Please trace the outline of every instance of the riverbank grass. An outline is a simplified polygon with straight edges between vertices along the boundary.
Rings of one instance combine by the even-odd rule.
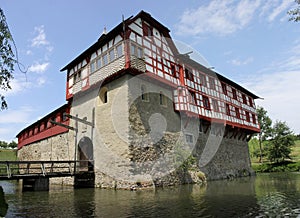
[[[16,161],[17,159],[17,150],[15,149],[0,149],[0,161]]]
[[[296,140],[298,141],[295,141],[295,145],[291,147],[291,155],[290,153],[291,160],[285,160],[281,162],[277,163],[272,163],[266,159],[264,157],[261,164],[260,162],[259,164],[259,158],[255,157],[251,157],[251,161],[253,170],[258,173],[273,172],[299,172],[300,170],[300,140]]]

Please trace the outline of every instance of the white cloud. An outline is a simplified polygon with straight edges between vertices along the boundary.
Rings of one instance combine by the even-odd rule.
[[[289,125],[296,133],[300,133],[300,117],[299,113],[300,109],[300,97],[299,92],[300,76],[300,42],[296,40],[296,43],[293,48],[285,54],[289,57],[281,60],[277,60],[276,63],[251,78],[247,78],[247,81],[243,84],[251,90],[255,90],[255,93],[264,98],[264,100],[259,100],[257,103],[265,108],[269,112],[270,116],[274,121],[279,120],[286,121]]]
[[[32,65],[28,68],[28,72],[42,73],[46,71],[49,66],[49,62],[45,62],[47,63],[41,63],[43,64],[37,63],[36,63]]]
[[[41,77],[37,79],[37,82],[38,86],[41,86],[45,84],[46,83],[46,79],[42,77]]]
[[[183,12],[177,25],[177,34],[182,35],[182,34],[196,36],[205,33],[210,33],[218,35],[226,35],[231,34],[248,26],[255,17],[259,17],[261,21],[265,20],[269,22],[273,21],[278,17],[283,14],[286,16],[286,12],[293,2],[286,0],[282,1],[274,0],[243,0],[239,1],[235,0],[211,0],[207,5],[202,5],[195,9],[188,9]]]
[[[236,66],[240,66],[249,64],[249,63],[253,62],[253,57],[250,57],[244,60],[237,59],[233,59],[229,61],[228,62]]]
[[[286,12],[288,7],[294,2],[285,0],[283,1],[282,2],[282,3],[273,9],[272,13],[268,16],[268,21],[271,22],[279,15],[283,12]]]
[[[28,123],[30,120],[30,116],[34,110],[30,107],[24,106],[17,110],[10,110],[10,109],[2,111],[0,114],[0,123],[1,125],[5,124],[22,123]]]
[[[34,29],[34,33],[38,35],[37,36],[33,38],[31,42],[32,42],[31,45],[33,47],[38,47],[43,45],[47,45],[51,44],[47,41],[46,36],[44,29],[44,26],[42,25],[38,27],[35,27]]]
[[[247,0],[238,1],[238,3],[232,0],[230,1],[212,0],[208,5],[202,6],[195,10],[186,10],[180,18],[180,21],[177,27],[178,31],[177,32],[182,34],[197,35],[205,32],[214,33],[221,35],[226,35],[234,32],[246,26],[250,22],[254,15],[255,11],[260,5],[260,0],[253,1]]]
[[[258,100],[256,104],[263,106],[267,110],[271,117],[274,121],[279,120],[285,121],[293,128],[296,133],[300,133],[300,118],[299,114],[300,108],[300,101],[299,88],[300,80],[299,73],[300,75],[300,70],[298,71],[283,71],[270,74],[264,74],[252,79],[245,83],[245,86],[251,90],[255,90],[255,93],[262,97],[265,100]]]

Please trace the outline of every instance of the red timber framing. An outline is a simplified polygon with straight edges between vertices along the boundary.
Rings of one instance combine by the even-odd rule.
[[[170,30],[153,18],[148,13],[141,11],[140,13],[123,21],[111,31],[106,34],[102,34],[98,41],[81,54],[60,71],[67,71],[67,100],[72,99],[73,95],[78,93],[83,92],[99,82],[115,76],[127,69],[134,69],[148,75],[174,87],[174,110],[184,112],[190,116],[196,116],[208,121],[216,121],[221,123],[225,123],[233,127],[244,129],[254,132],[258,132],[259,128],[254,101],[259,97],[250,92],[236,83],[198,63],[193,60],[186,54],[180,54],[170,36]]]
[[[177,49],[169,34],[169,30],[153,18],[148,13],[141,11],[138,15],[129,18],[121,23],[110,32],[101,36],[98,41],[65,67],[61,71],[68,70],[67,95],[67,100],[71,99],[73,95],[88,88],[93,83],[92,74],[99,71],[100,72],[98,80],[103,80],[113,75],[102,76],[107,72],[101,70],[107,65],[112,64],[110,70],[114,71],[113,61],[125,55],[122,69],[129,69],[132,68],[155,75],[160,80],[164,80],[175,85],[177,88],[174,92],[174,106],[176,111],[184,111],[189,114],[193,114],[208,120],[218,120],[223,121],[237,127],[252,130],[258,132],[259,128],[253,99],[258,97],[242,87],[217,73],[190,59],[188,55],[180,55]],[[114,74],[117,74],[121,69],[115,69]],[[80,82],[80,87],[75,88]]]
[[[24,129],[17,135],[18,141],[18,149],[21,149],[22,147],[35,142],[60,134],[67,132],[68,132],[68,129],[51,123],[50,121],[53,120],[62,123],[66,125],[69,125],[69,119],[64,117],[63,114],[65,113],[69,113],[70,111],[70,106],[69,104],[65,104],[56,110],[52,112],[36,122]]]

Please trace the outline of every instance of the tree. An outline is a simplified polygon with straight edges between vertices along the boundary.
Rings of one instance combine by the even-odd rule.
[[[297,8],[293,9],[288,11],[288,13],[290,16],[289,20],[291,21],[295,21],[296,22],[300,21],[300,0],[296,0],[294,1],[298,4]]]
[[[14,54],[12,50],[11,46],[14,42],[11,34],[7,25],[5,16],[2,9],[0,7],[0,90],[4,90],[5,91],[9,89],[11,89],[10,82],[13,78],[13,76],[14,64],[17,62],[14,58]],[[0,105],[1,110],[5,109],[7,108],[7,104],[4,95],[0,94],[0,101],[1,107]]]
[[[271,138],[269,141],[268,155],[268,159],[272,162],[277,162],[282,161],[286,158],[291,159],[289,155],[290,155],[291,150],[291,146],[294,145],[294,138],[295,140],[293,133],[285,122],[280,121],[276,121],[276,122],[273,127],[272,131]]]
[[[259,144],[260,154],[259,162],[261,163],[262,162],[263,152],[263,146],[262,148],[263,141],[267,140],[267,138],[271,136],[272,128],[272,121],[268,115],[267,116],[267,111],[262,107],[258,107],[257,109],[258,121],[260,125],[260,132],[258,135]]]

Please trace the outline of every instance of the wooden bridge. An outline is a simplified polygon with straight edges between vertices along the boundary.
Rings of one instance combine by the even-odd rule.
[[[92,161],[84,160],[86,161],[78,161],[69,160],[65,161],[0,161],[0,180],[16,180],[23,179],[23,190],[27,189],[30,190],[49,190],[49,178],[60,177],[74,177],[74,184],[80,186],[80,184],[86,185],[92,183],[90,181],[94,179],[94,175]]]

